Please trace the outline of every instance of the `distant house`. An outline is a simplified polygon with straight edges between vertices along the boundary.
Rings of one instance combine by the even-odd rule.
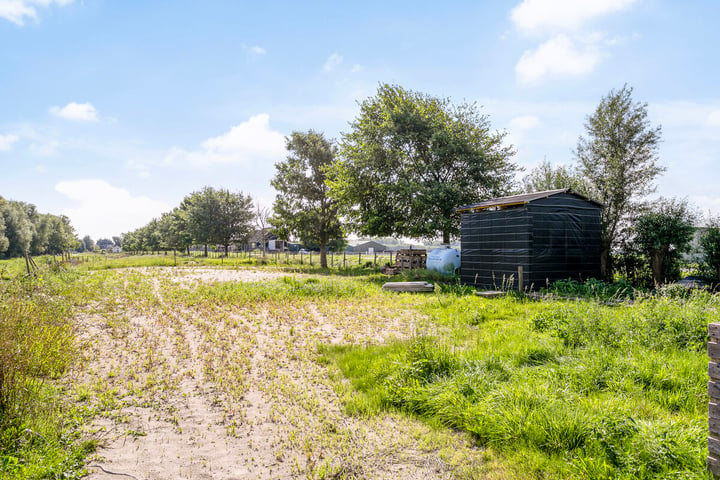
[[[110,249],[112,253],[120,253],[122,251],[121,247],[120,247],[116,245],[110,248]]]
[[[261,230],[255,230],[248,240],[248,250],[263,249],[270,252],[283,252],[288,250],[288,242],[284,240],[280,240],[276,234],[266,228],[265,231]]]
[[[391,250],[386,246],[374,241],[369,241],[353,246],[348,246],[345,252],[352,253],[373,253],[389,251]]]

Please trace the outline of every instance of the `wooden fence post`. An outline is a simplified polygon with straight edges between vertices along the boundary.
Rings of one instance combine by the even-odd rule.
[[[708,455],[707,462],[708,468],[713,475],[720,476],[720,323],[710,323],[708,326],[708,334],[709,338],[707,350],[710,360],[708,368],[709,372],[708,394],[710,398],[708,411],[709,425],[708,448]]]

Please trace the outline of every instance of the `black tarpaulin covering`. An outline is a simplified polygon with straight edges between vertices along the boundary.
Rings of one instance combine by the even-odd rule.
[[[572,278],[582,280],[600,275],[600,205],[571,193],[559,193],[549,197],[537,199],[525,204],[503,209],[463,213],[461,217],[461,279],[465,284],[487,288],[501,288],[513,280],[515,288],[518,284],[518,267],[523,266],[524,287],[540,288],[556,280]]]

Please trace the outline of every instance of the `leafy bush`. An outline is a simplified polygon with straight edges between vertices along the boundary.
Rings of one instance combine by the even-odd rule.
[[[635,292],[631,283],[625,280],[620,280],[612,283],[608,283],[595,279],[589,279],[582,283],[575,280],[568,279],[554,282],[545,292],[561,296],[570,296],[592,298],[603,300],[618,300],[634,298]]]

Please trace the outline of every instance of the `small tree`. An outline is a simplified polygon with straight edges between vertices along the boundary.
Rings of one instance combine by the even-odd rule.
[[[579,138],[575,154],[580,163],[579,171],[587,179],[590,189],[587,195],[605,205],[601,214],[601,271],[605,280],[612,280],[613,271],[611,254],[612,248],[620,246],[623,232],[629,224],[630,219],[637,216],[643,209],[642,199],[655,190],[654,179],[665,170],[657,164],[657,154],[661,130],[660,126],[652,127],[647,117],[647,104],[632,101],[632,89],[625,85],[620,91],[612,90],[603,98],[594,113],[587,118],[585,125],[587,136]]]
[[[641,215],[635,223],[634,229],[637,243],[648,257],[653,275],[653,282],[657,285],[673,280],[677,280],[679,276],[679,267],[677,263],[679,254],[687,250],[692,240],[695,229],[694,224],[698,217],[685,200],[669,199],[661,199],[654,204],[650,211]]]
[[[702,257],[701,267],[705,275],[716,285],[720,284],[720,217],[709,218],[707,226],[700,238],[700,246]]]
[[[272,216],[271,209],[266,207],[261,207],[260,203],[258,202],[255,207],[255,220],[256,226],[260,233],[261,237],[263,256],[265,256],[266,250],[266,244],[267,232],[270,227],[270,219]]]
[[[326,174],[335,157],[335,147],[321,134],[311,130],[305,133],[295,131],[287,140],[288,155],[285,161],[276,164],[276,174],[271,183],[278,193],[274,205],[274,216],[269,220],[280,234],[292,234],[306,241],[316,241],[320,246],[320,263],[323,268],[327,268],[327,246],[331,240],[342,238],[343,234],[338,214],[337,202],[329,196],[329,189],[326,184]]]
[[[81,240],[84,246],[84,250],[88,252],[92,252],[96,250],[95,249],[96,245],[94,241],[89,235],[85,235]]]

